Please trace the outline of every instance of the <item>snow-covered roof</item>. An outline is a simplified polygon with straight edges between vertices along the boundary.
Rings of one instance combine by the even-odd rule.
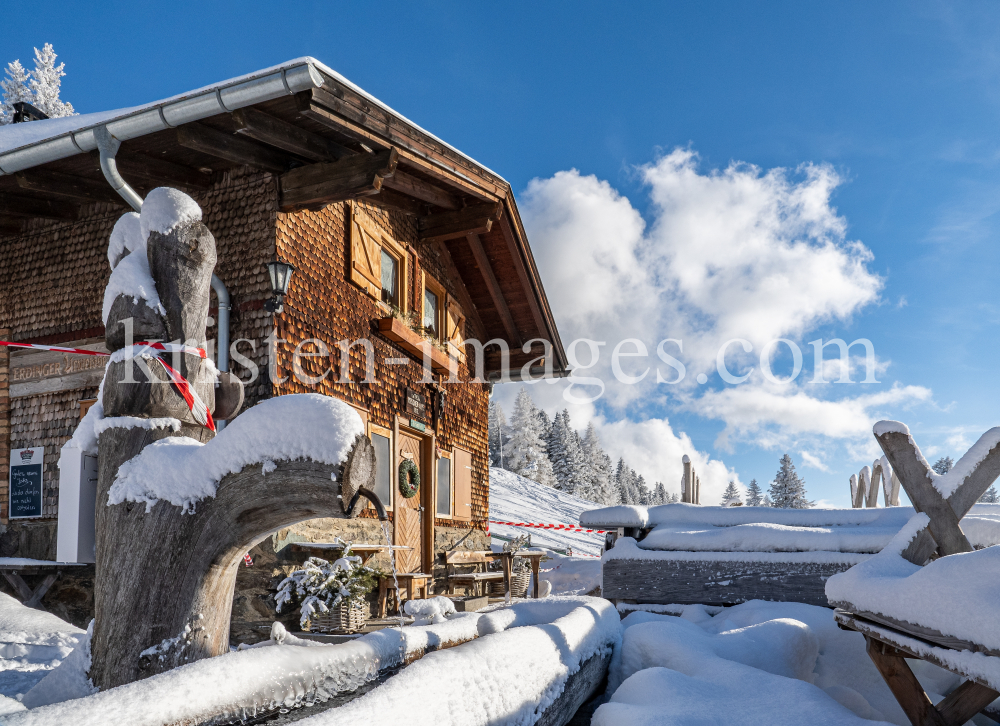
[[[349,87],[368,101],[491,174],[498,175],[400,114],[315,58],[307,56],[147,104],[120,109],[11,125],[0,126],[0,174],[7,174],[96,149],[95,129],[106,124],[114,137],[122,141],[241,108],[285,95],[324,86],[323,73]]]

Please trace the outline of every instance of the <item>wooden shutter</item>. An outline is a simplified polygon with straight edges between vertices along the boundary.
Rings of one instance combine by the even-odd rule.
[[[472,520],[472,456],[470,452],[455,448],[454,453],[454,482],[455,488],[454,501],[455,509],[454,520]]]
[[[352,205],[350,217],[350,279],[369,294],[377,299],[381,299],[381,246],[379,242],[379,234],[368,225],[356,206]]]
[[[465,338],[465,317],[458,303],[449,295],[447,300],[445,330],[445,339],[449,344],[450,352],[464,362],[465,358],[465,346],[463,342]]]

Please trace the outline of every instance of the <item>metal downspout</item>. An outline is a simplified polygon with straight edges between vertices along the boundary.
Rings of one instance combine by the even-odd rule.
[[[218,276],[213,273],[211,280],[211,285],[216,294],[218,301],[217,326],[217,367],[220,372],[229,372],[229,364],[230,313],[231,307],[230,298],[227,288]],[[216,421],[217,431],[224,430],[227,421]]]
[[[94,129],[94,133],[100,154],[100,165],[105,178],[116,192],[137,212],[141,212],[143,201],[139,195],[121,176],[117,169],[115,156],[120,146],[120,141],[112,136],[105,125]],[[219,277],[213,273],[210,283],[218,298],[218,313],[217,317],[218,333],[217,369],[221,372],[229,372],[229,326],[231,305],[228,290]],[[221,420],[217,424],[217,430],[225,429],[226,422]]]
[[[100,163],[102,171],[106,179],[115,191],[137,212],[141,211],[143,200],[138,194],[121,176],[117,169],[115,156],[120,146],[120,141],[112,136],[105,125],[94,129],[94,135],[97,142],[100,155]]]

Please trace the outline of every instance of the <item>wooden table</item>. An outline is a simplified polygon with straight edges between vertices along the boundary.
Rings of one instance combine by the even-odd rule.
[[[313,556],[331,560],[340,558],[347,545],[339,543],[327,543],[297,542],[291,544],[292,552],[303,552]],[[373,556],[378,553],[389,549],[387,545],[358,544],[360,545],[351,545],[351,554],[360,556],[362,566]],[[404,549],[413,549],[409,546]],[[399,546],[393,549],[401,549]]]
[[[45,611],[41,601],[48,590],[61,573],[62,569],[69,567],[85,566],[85,563],[52,562],[48,561],[16,558],[0,558],[0,572],[22,600],[25,606]],[[22,580],[22,575],[36,575],[46,573],[41,582],[33,590]]]
[[[508,602],[511,598],[511,580],[513,569],[513,560],[517,557],[528,559],[534,576],[533,597],[538,600],[539,594],[539,572],[540,560],[546,553],[541,550],[520,550],[516,552],[504,552],[494,553],[494,558],[500,560],[504,575],[505,595]]]
[[[392,574],[380,578],[379,589],[379,618],[385,618],[387,613],[388,597],[388,592],[393,591],[396,609],[398,613],[404,600],[403,592],[406,600],[417,599],[417,592],[421,593],[423,599],[430,598],[433,580],[433,574],[415,572],[417,573],[397,573],[394,578]]]
[[[1000,655],[975,644],[944,635],[934,630],[888,620],[884,617],[868,613],[856,613],[838,607],[833,614],[839,627],[864,634],[868,654],[913,726],[959,726],[980,712],[995,720],[1000,714],[985,710],[1000,694],[985,682],[959,670],[953,665],[922,648],[918,653],[916,647],[927,646],[944,651],[972,651],[995,657]],[[968,679],[936,705],[932,704],[926,693],[907,663],[906,659],[923,660]]]

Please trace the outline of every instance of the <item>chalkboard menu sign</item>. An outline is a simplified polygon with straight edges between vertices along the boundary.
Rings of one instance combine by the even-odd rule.
[[[14,519],[19,518],[42,517],[42,482],[44,447],[31,447],[11,451],[9,488],[9,518]]]
[[[408,388],[405,389],[405,408],[407,412],[419,418],[425,418],[426,414],[425,405],[425,400],[423,392]]]

